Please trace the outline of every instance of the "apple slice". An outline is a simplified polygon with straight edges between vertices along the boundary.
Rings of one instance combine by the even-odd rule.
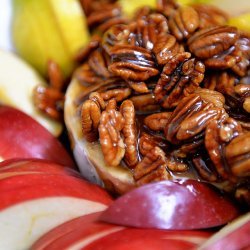
[[[91,184],[80,178],[69,175],[61,174],[32,173],[28,173],[24,174],[20,173],[19,175],[4,176],[4,178],[0,178],[0,210],[4,209],[8,207],[25,201],[46,197],[60,197],[67,196],[79,198],[108,205],[110,204],[111,200],[110,196],[98,186]]]
[[[30,245],[41,236],[53,228],[67,221],[84,215],[102,211],[113,201],[109,194],[98,186],[90,183],[78,176],[72,175],[73,170],[70,172],[65,171],[65,167],[61,166],[61,172],[59,165],[40,160],[21,160],[15,175],[6,176],[6,171],[0,171],[0,249],[29,249]],[[7,162],[11,165],[9,169],[13,168],[13,164],[17,165],[17,161],[7,161],[3,167],[7,171]],[[25,171],[21,171],[22,164]],[[40,170],[44,167],[44,172]],[[9,172],[11,175],[13,172]]]
[[[45,159],[70,167],[74,167],[75,164],[72,158],[63,146],[56,137],[55,137],[46,129],[31,117],[21,111],[14,108],[0,105],[0,161],[13,158],[34,158]]]
[[[30,248],[33,250],[72,249],[77,249],[94,250],[98,249],[109,250],[164,250],[162,249],[174,250],[193,249],[205,241],[211,234],[210,232],[194,231],[168,231],[153,229],[138,229],[122,227],[116,225],[103,223],[95,221],[100,213],[95,213],[97,214],[86,215],[70,221],[59,226],[43,236]]]
[[[20,159],[14,158],[16,159],[11,159],[0,162],[0,178],[2,179],[4,176],[19,175],[30,173],[38,173],[57,174],[70,175],[78,177],[80,176],[80,173],[76,170],[69,167],[62,167],[62,165],[57,164],[57,163],[46,160],[40,159]]]
[[[50,131],[53,135],[58,136],[60,135],[63,129],[63,124],[51,119],[38,110],[34,105],[32,98],[32,94],[35,86],[40,85],[47,85],[44,79],[28,64],[12,52],[8,52],[0,49],[0,66],[1,64],[0,73],[0,103],[12,106],[21,110],[27,114],[31,116]]]
[[[219,250],[224,249],[228,250],[243,249],[249,249],[250,243],[250,212],[249,212],[244,215],[238,218],[224,227],[218,232],[215,234],[200,246],[199,250]]]
[[[144,228],[175,229],[186,229],[184,230],[194,229],[209,228],[222,225],[236,218],[240,214],[234,204],[221,195],[213,188],[204,183],[193,180],[183,180],[181,181],[164,181],[156,183],[148,184],[133,190],[117,199],[110,207],[109,206],[100,217],[101,220],[107,222],[122,225]]]

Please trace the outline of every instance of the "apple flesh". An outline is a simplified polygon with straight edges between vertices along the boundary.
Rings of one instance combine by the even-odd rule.
[[[250,212],[249,212],[244,215],[238,218],[224,227],[205,242],[199,248],[199,250],[219,250],[224,249],[228,250],[243,249],[249,249],[250,243]]]
[[[3,160],[15,158],[31,158],[46,159],[54,162],[60,164],[70,167],[75,167],[74,161],[70,155],[64,147],[59,141],[56,137],[55,137],[46,129],[31,117],[19,110],[11,107],[5,106],[0,106],[0,161]]]
[[[131,191],[120,197],[104,211],[100,218],[103,221],[120,225],[137,227],[141,228],[178,229],[186,230],[195,229],[209,228],[223,225],[237,217],[239,214],[237,207],[213,188],[204,183],[193,180],[183,180],[179,181],[164,181],[145,185]]]
[[[89,40],[89,33],[85,16],[80,4],[78,0],[45,0],[41,1],[33,0],[12,0],[13,11],[11,31],[13,43],[14,47],[18,54],[37,69],[41,74],[45,76],[47,71],[47,64],[48,60],[53,60],[59,65],[63,72],[65,78],[69,77],[76,64],[74,57],[79,49],[86,45]]]
[[[18,161],[7,161],[0,164],[3,169],[0,173],[0,249],[16,250],[20,249],[29,249],[32,244],[45,233],[57,226],[72,219],[85,215],[102,211],[113,201],[109,194],[98,186],[90,183],[80,177],[74,174],[74,169],[68,172],[65,167],[51,162],[40,160],[30,160],[25,159]],[[13,171],[16,165],[16,172]],[[21,168],[23,165],[23,172]]]
[[[52,230],[40,238],[31,248],[32,250],[67,249],[75,249],[94,250],[98,249],[109,250],[166,250],[164,249],[173,250],[194,249],[205,241],[211,234],[210,232],[194,231],[174,231],[151,229],[138,229],[118,226],[116,225],[99,222],[98,217],[100,213],[86,215],[75,219],[63,224]]]
[[[47,116],[41,112],[35,107],[32,96],[34,89],[37,85],[47,86],[47,84],[43,78],[38,74],[34,68],[15,54],[12,52],[8,52],[0,49],[0,103],[11,106],[17,108],[21,110],[32,117],[51,132],[54,136],[58,136],[62,133],[63,127],[62,123],[51,119]]]

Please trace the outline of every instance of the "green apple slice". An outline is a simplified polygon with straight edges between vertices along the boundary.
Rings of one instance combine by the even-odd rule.
[[[63,72],[65,77],[69,77],[76,65],[74,59],[75,55],[80,48],[86,45],[89,40],[89,34],[84,13],[78,0],[44,0],[40,1],[36,0],[13,0],[13,14],[11,30],[13,40],[13,44],[18,54],[37,69],[42,75],[47,75],[47,63],[50,59],[54,61],[59,65]]]
[[[8,105],[17,108],[21,110],[35,119],[52,133],[53,135],[58,136],[61,134],[63,127],[62,123],[51,119],[37,109],[34,105],[33,101],[32,96],[35,86],[40,85],[46,86],[46,82],[33,68],[20,58],[13,53],[2,50],[0,50],[0,103]]]

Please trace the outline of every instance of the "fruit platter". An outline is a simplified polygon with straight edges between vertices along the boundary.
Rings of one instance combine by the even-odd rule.
[[[138,0],[3,0],[0,4],[0,250],[223,250],[250,250],[250,2],[245,0]]]

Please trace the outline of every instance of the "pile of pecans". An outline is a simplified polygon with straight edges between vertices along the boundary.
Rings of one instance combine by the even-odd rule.
[[[94,4],[86,11],[91,28],[98,26],[99,33],[95,33],[88,47],[77,56],[82,63],[73,76],[87,88],[79,100],[79,105],[83,134],[87,141],[94,142],[99,140],[106,163],[111,166],[121,165],[132,170],[135,181],[138,185],[160,180],[169,179],[180,173],[195,172],[199,179],[215,183],[227,183],[226,189],[234,190],[236,197],[250,203],[250,65],[250,35],[226,24],[229,16],[215,7],[204,5],[181,6],[172,0],[158,0],[156,9],[144,7],[138,11],[132,20],[125,19],[117,9],[117,3],[110,1],[106,8],[114,14],[109,16],[104,12],[96,11]],[[87,1],[82,1],[84,7],[89,6]]]

